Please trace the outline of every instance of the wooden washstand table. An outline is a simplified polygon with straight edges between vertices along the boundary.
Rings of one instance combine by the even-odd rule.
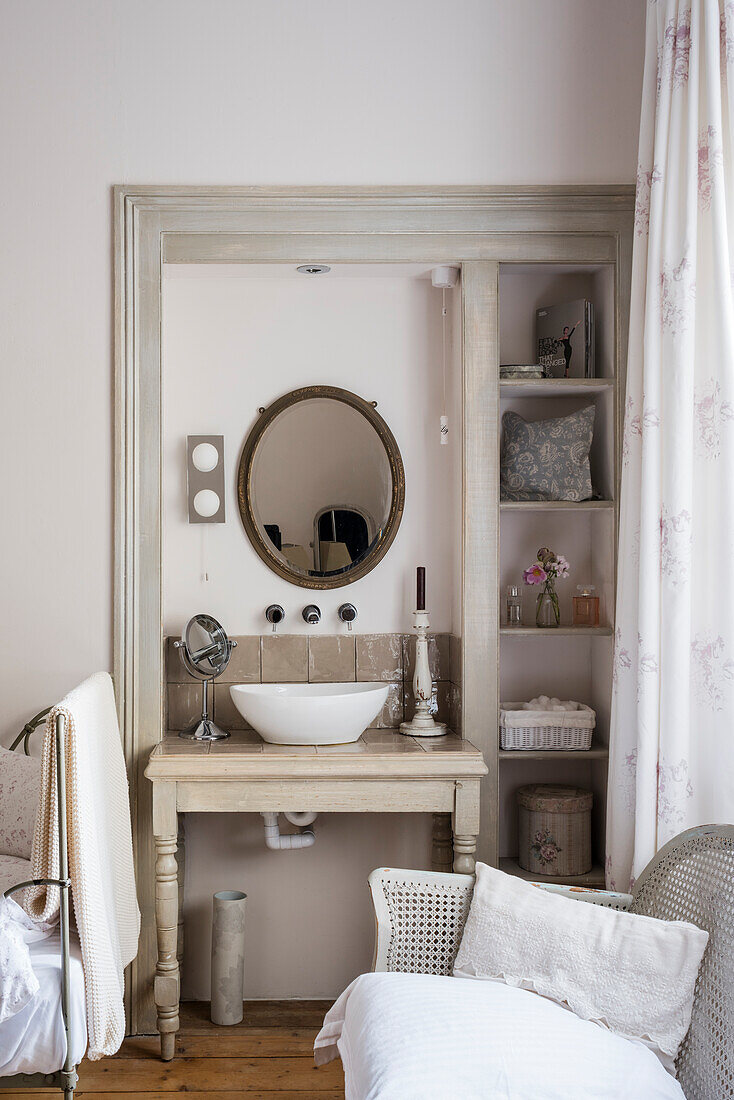
[[[153,784],[153,828],[156,851],[155,913],[157,933],[157,961],[154,991],[163,1060],[174,1057],[176,1033],[179,1027],[179,967],[177,957],[179,906],[176,854],[179,812],[243,812],[284,811],[433,813],[432,869],[473,874],[479,821],[480,779],[488,772],[479,749],[454,734],[428,740],[417,739],[389,729],[367,729],[358,742],[349,745],[289,747],[266,744],[252,731],[237,732],[224,742],[197,743],[169,735],[153,750],[145,774]]]

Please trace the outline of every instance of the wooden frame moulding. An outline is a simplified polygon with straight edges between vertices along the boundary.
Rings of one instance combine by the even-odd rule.
[[[156,1029],[152,985],[156,959],[151,789],[143,774],[150,752],[162,736],[163,698],[161,511],[161,308],[163,263],[301,263],[313,262],[457,264],[462,267],[464,412],[463,613],[463,733],[484,752],[490,772],[483,782],[479,858],[497,861],[497,701],[498,615],[496,583],[498,523],[498,265],[502,262],[617,264],[617,396],[623,392],[619,333],[626,332],[634,191],[632,187],[381,187],[345,188],[171,187],[122,185],[114,189],[115,249],[115,469],[114,674],[131,790],[137,880],[143,920],[139,953],[130,970],[130,1031],[142,1033]]]

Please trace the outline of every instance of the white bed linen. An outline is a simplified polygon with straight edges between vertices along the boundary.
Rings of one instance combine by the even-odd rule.
[[[12,898],[0,897],[0,1025],[23,1009],[38,993],[39,983],[34,971],[30,954],[30,946],[34,943],[47,938],[52,931],[48,926],[36,926]]]
[[[327,1015],[315,1043],[315,1061],[321,1065],[340,1054],[345,1072],[347,1100],[541,1100],[685,1100],[680,1086],[648,1048],[604,1030],[535,993],[491,982],[471,982],[451,977],[390,973],[360,975],[342,994]]]
[[[55,932],[43,940],[29,945],[32,966],[39,983],[39,991],[25,1008],[0,1025],[0,1077],[21,1073],[54,1073],[62,1067],[66,1051],[66,1045],[61,1012],[61,961],[59,932]],[[79,942],[75,933],[70,934],[70,974],[72,1037],[72,1057],[76,1065],[82,1060],[87,1044],[84,980]]]

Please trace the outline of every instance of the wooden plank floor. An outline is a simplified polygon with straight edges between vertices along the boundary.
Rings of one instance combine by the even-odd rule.
[[[158,1040],[154,1037],[127,1038],[117,1056],[81,1064],[76,1095],[87,1100],[120,1100],[123,1095],[130,1100],[171,1100],[172,1094],[183,1093],[190,1100],[344,1100],[344,1079],[340,1060],[316,1069],[313,1060],[313,1042],[331,1002],[325,1001],[246,1001],[244,1022],[231,1027],[217,1027],[210,1022],[208,1003],[187,1003],[181,1005],[181,1024],[175,1061],[167,1063],[160,1062]],[[52,1090],[0,1091],[2,1098],[58,1100],[62,1093]]]

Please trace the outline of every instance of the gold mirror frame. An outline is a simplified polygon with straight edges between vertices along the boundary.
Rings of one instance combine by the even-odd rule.
[[[352,392],[333,386],[310,386],[291,391],[260,410],[260,418],[247,436],[239,463],[237,489],[239,512],[246,533],[254,549],[273,572],[291,583],[307,589],[327,590],[345,587],[370,573],[383,558],[394,540],[402,520],[405,496],[405,477],[402,459],[396,440],[386,422],[376,410],[376,402],[370,403]],[[362,562],[347,572],[330,577],[306,577],[291,569],[275,556],[258,526],[251,503],[251,482],[253,461],[258,446],[266,430],[281,413],[298,403],[315,398],[330,399],[340,401],[361,413],[374,428],[386,452],[392,476],[392,488],[390,509],[383,537]]]

